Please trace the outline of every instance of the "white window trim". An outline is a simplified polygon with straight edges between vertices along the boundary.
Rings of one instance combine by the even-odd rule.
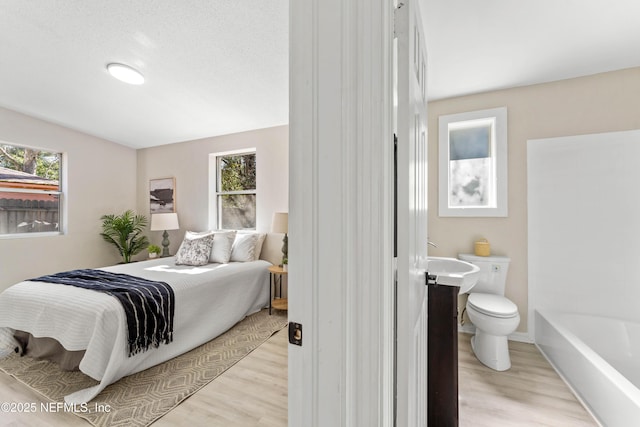
[[[508,178],[507,171],[508,167],[507,138],[507,111],[506,107],[439,116],[439,191],[438,195],[439,205],[439,216],[444,217],[508,217],[508,202],[507,198],[508,188]],[[449,175],[449,133],[450,125],[460,122],[475,121],[484,121],[487,120],[495,120],[494,133],[491,150],[494,163],[495,199],[495,206],[483,207],[449,207],[450,186]]]
[[[212,153],[209,154],[209,223],[209,229],[219,229],[219,219],[220,215],[218,203],[218,196],[221,194],[257,194],[257,189],[255,190],[218,193],[218,183],[220,179],[219,173],[218,162],[220,157],[247,154],[257,154],[256,148],[244,148],[242,149]]]

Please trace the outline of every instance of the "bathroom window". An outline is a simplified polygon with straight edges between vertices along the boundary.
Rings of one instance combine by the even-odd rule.
[[[507,110],[503,107],[492,109],[440,116],[439,121],[439,215],[449,217],[507,217]]]

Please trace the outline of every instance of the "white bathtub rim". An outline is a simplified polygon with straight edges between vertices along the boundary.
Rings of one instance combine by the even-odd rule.
[[[640,408],[640,388],[636,386],[610,364],[594,350],[586,344],[577,336],[557,321],[557,316],[572,315],[598,317],[614,319],[610,317],[600,316],[574,312],[564,312],[536,309],[536,312],[544,318],[560,333],[587,358],[590,362],[598,367],[606,378],[616,385]],[[536,345],[551,364],[567,384],[571,387],[570,384],[555,364],[552,363],[536,341]],[[574,394],[578,395],[573,388]],[[619,321],[625,319],[615,319]]]
[[[559,368],[556,364],[537,343],[533,343],[538,349],[543,356],[552,367],[565,384],[570,390],[574,396],[579,402],[587,412],[598,425],[600,427],[605,427],[598,417],[594,412],[589,404],[585,400]]]

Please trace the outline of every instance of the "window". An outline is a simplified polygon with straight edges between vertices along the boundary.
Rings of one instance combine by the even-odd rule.
[[[507,216],[507,112],[505,107],[493,109],[442,116],[439,119],[439,216],[461,216],[474,217],[489,216],[498,217]]]
[[[225,153],[216,155],[216,219],[217,227],[221,229],[256,229],[256,156],[255,151],[240,153]]]
[[[62,229],[60,224],[61,214],[61,200],[62,196],[60,178],[62,154],[27,147],[23,147],[0,142],[0,236],[34,235],[38,233],[57,234]]]

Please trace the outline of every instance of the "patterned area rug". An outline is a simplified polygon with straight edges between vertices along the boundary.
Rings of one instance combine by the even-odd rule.
[[[152,368],[124,378],[109,386],[85,407],[80,407],[72,413],[86,419],[95,426],[147,426],[174,408],[185,399],[199,390],[271,337],[276,332],[285,327],[287,323],[287,316],[285,312],[276,311],[270,316],[267,309],[246,318],[221,336],[191,351]],[[0,360],[0,369],[27,385],[53,402],[64,402],[63,396],[98,383],[80,372],[71,372],[61,371],[56,364],[13,355]]]

